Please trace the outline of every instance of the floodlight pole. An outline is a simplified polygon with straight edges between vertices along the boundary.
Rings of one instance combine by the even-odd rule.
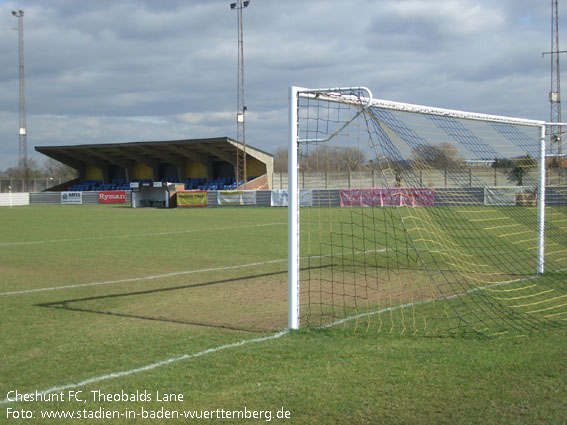
[[[24,50],[23,27],[23,22],[24,10],[19,10],[17,11],[12,11],[12,15],[18,19],[18,27],[14,29],[18,31],[19,45],[19,168],[23,178],[23,191],[27,191],[29,173],[27,151],[27,132],[26,117],[25,94],[24,67]]]
[[[549,98],[551,109],[550,123],[559,123],[562,121],[561,114],[561,101],[560,78],[560,54],[567,54],[567,51],[559,49],[559,27],[558,0],[551,0],[551,51],[542,53],[542,57],[549,54],[551,58],[551,89],[549,93]],[[563,154],[562,128],[560,126],[552,125],[549,130],[550,140],[550,152],[554,154],[554,145],[556,146],[555,153],[559,156]]]
[[[241,147],[237,147],[236,170],[235,174],[237,187],[246,183],[247,179],[246,162],[246,148],[245,125],[245,113],[247,109],[245,105],[244,72],[244,53],[243,30],[243,9],[249,6],[250,0],[240,0],[230,4],[231,9],[236,10],[237,14],[238,40],[238,78],[237,101],[237,113],[236,117],[237,127],[237,142],[241,143]]]

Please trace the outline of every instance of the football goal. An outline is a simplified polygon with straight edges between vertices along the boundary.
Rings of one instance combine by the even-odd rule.
[[[368,88],[309,89],[290,87],[289,98],[288,221],[288,326],[293,329],[301,327],[341,327],[402,334],[437,334],[465,330],[484,335],[523,334],[539,328],[564,324],[567,317],[567,237],[567,204],[564,187],[555,187],[553,203],[546,203],[546,122],[465,112],[374,99]]]

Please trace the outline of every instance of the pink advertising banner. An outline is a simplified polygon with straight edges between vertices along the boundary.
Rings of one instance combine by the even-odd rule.
[[[420,188],[373,188],[371,189],[344,189],[340,190],[340,197],[341,207],[365,206],[434,206],[434,191],[430,189]]]

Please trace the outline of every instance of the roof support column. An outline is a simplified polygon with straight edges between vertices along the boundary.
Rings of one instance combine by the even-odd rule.
[[[125,172],[125,180],[128,182],[130,182],[133,177],[133,166],[131,165],[129,166],[127,166],[123,167]]]
[[[110,168],[107,164],[106,166],[101,167],[102,174],[102,178],[103,184],[107,184],[110,183]]]
[[[153,162],[151,166],[152,172],[152,180],[155,181],[160,181],[159,164],[158,162]]]
[[[86,164],[82,163],[77,169],[80,181],[85,181],[86,179]]]

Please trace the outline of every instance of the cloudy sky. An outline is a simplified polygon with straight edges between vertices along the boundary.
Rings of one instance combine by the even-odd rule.
[[[162,140],[227,136],[236,138],[237,48],[236,12],[230,9],[228,0],[0,0],[0,170],[18,165],[18,55],[17,20],[10,11],[24,9],[25,65],[29,156],[42,162],[42,156],[34,152],[34,146]],[[253,0],[244,12],[245,63],[247,119],[247,144],[271,152],[287,143],[287,87],[293,85],[308,87],[369,86],[377,98],[480,112],[549,120],[550,60],[541,53],[550,50],[550,0]],[[560,36],[567,36],[567,14],[560,3]],[[560,39],[560,49],[567,47]]]

